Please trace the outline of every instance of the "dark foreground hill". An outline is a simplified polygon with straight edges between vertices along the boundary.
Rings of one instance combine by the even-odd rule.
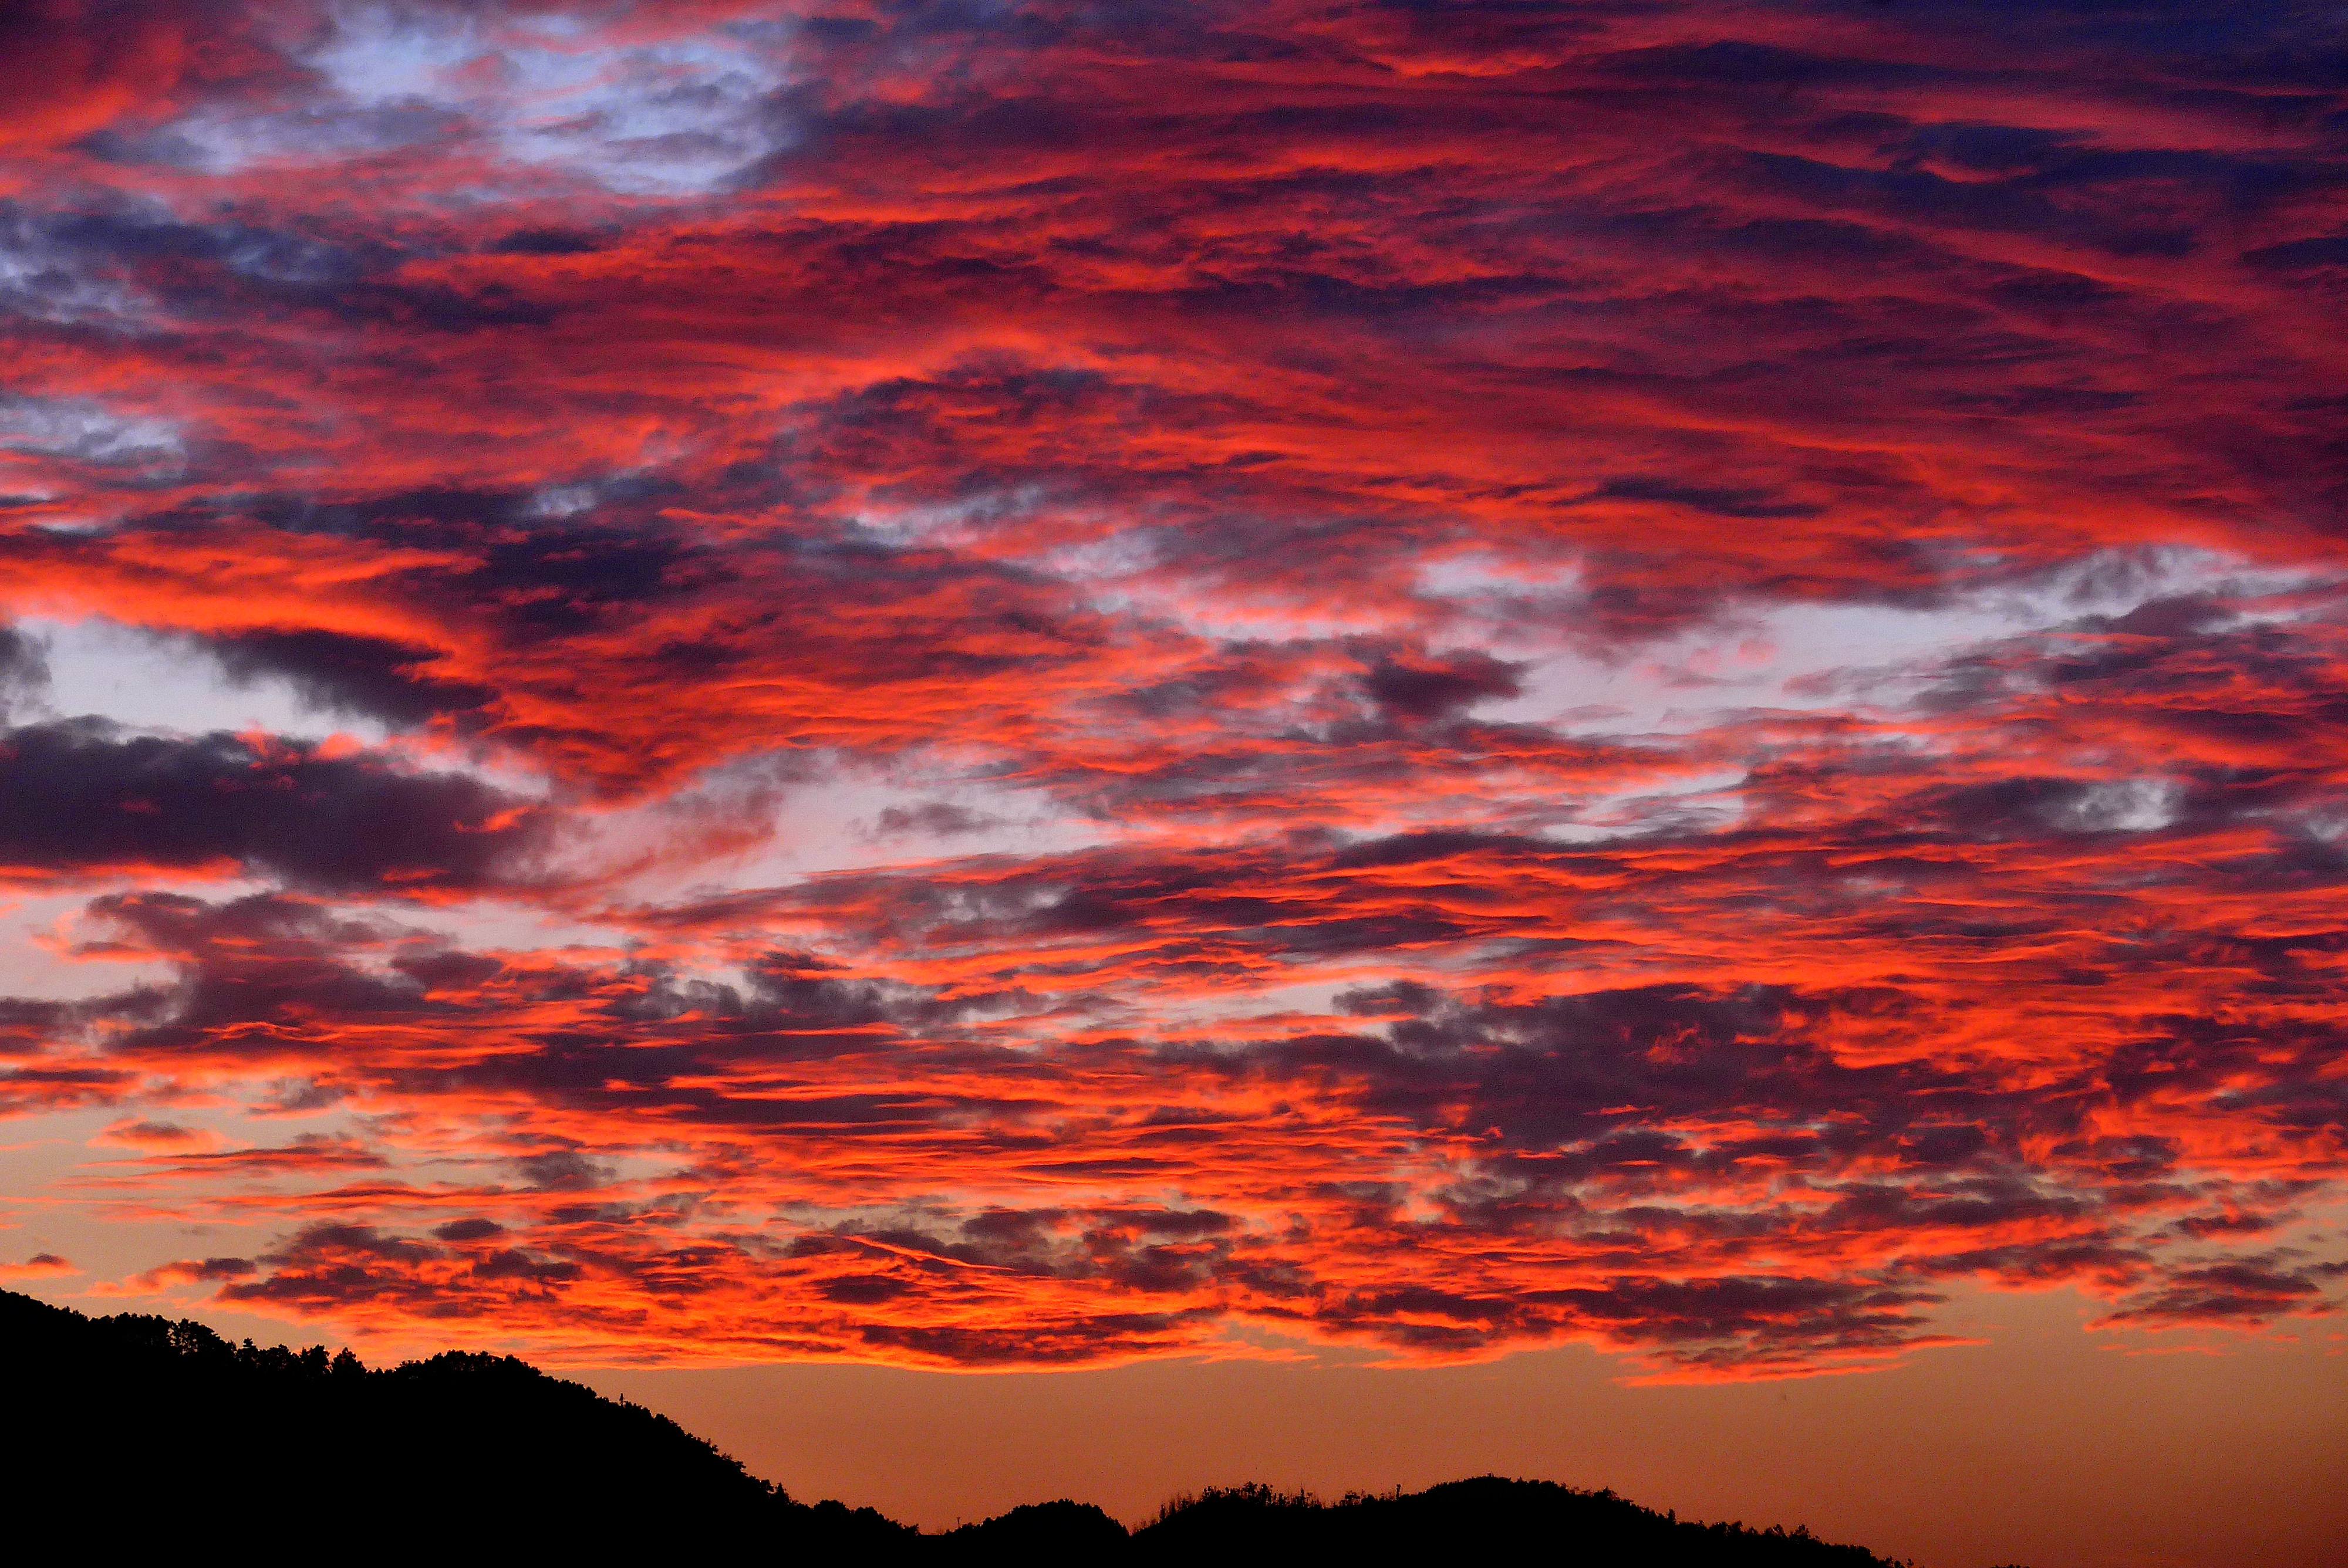
[[[1490,1477],[1328,1504],[1251,1486],[1179,1500],[1132,1533],[1094,1506],[1064,1501],[1030,1506],[941,1535],[923,1535],[870,1511],[797,1501],[664,1418],[505,1358],[454,1353],[373,1371],[349,1354],[232,1345],[199,1324],[129,1315],[97,1319],[0,1290],[0,1385],[15,1460],[0,1464],[0,1542],[70,1539],[108,1559],[135,1548],[284,1560],[376,1560],[422,1552],[458,1562],[508,1555],[732,1562],[1369,1563],[1493,1554],[1564,1568],[1684,1564],[1704,1568],[1881,1568],[1873,1553],[1792,1533],[1676,1521],[1605,1493]]]
[[[417,1549],[462,1558],[585,1552],[599,1558],[658,1544],[697,1556],[755,1543],[761,1563],[872,1543],[883,1550],[913,1535],[871,1510],[802,1506],[664,1417],[545,1374],[514,1358],[453,1353],[372,1371],[350,1354],[232,1345],[200,1324],[133,1315],[96,1318],[0,1291],[0,1399],[16,1458],[0,1463],[0,1540],[23,1528],[57,1529],[90,1542],[335,1559],[405,1556]]]

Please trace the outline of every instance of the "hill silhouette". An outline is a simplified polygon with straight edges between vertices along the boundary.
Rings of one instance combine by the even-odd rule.
[[[413,1548],[477,1552],[615,1551],[646,1545],[718,1551],[765,1539],[816,1550],[850,1547],[881,1552],[915,1533],[870,1510],[801,1505],[663,1416],[543,1373],[516,1358],[452,1352],[372,1371],[349,1352],[232,1345],[201,1324],[133,1314],[98,1318],[0,1291],[0,1366],[19,1457],[0,1470],[13,1525],[85,1522],[111,1544],[195,1546],[207,1542],[308,1541],[328,1555],[388,1556]]]
[[[233,1345],[201,1324],[132,1314],[97,1318],[0,1290],[0,1368],[20,1457],[0,1471],[7,1534],[18,1545],[52,1532],[112,1548],[237,1549],[247,1554],[380,1559],[422,1550],[461,1560],[520,1552],[608,1557],[626,1553],[933,1563],[1438,1562],[1468,1552],[1586,1568],[1634,1563],[1713,1568],[1890,1568],[1872,1553],[1788,1532],[1680,1521],[1607,1493],[1493,1476],[1331,1502],[1252,1485],[1180,1497],[1133,1532],[1095,1506],[1065,1501],[1024,1506],[991,1520],[926,1536],[868,1509],[798,1501],[657,1413],[547,1375],[516,1358],[452,1352],[375,1370],[348,1352]]]

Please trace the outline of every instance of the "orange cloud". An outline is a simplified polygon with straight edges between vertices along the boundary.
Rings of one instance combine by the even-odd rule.
[[[2348,1096],[2341,1040],[2348,593],[2337,534],[2343,105],[2284,10],[2208,30],[2137,11],[1323,7],[589,9],[149,6],[120,38],[82,8],[40,9],[7,56],[28,110],[0,150],[0,882],[66,934],[0,951],[0,1111],[83,1153],[14,1204],[141,1252],[115,1289],[567,1358],[1065,1365],[1301,1338],[1426,1361],[1580,1340],[1673,1380],[1852,1370],[1948,1342],[1952,1294],[2075,1286],[2117,1327],[2268,1327],[2337,1307]],[[155,1254],[157,1226],[231,1237],[194,1262]]]

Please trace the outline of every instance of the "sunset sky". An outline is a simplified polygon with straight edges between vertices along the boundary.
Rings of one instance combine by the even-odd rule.
[[[1621,1488],[1654,1505],[1845,1525],[1930,1567],[2333,1563],[2348,1550],[2348,24],[2315,0],[1769,0],[404,4],[30,1],[0,25],[0,1283],[90,1311],[157,1311],[385,1359],[447,1346],[510,1349],[672,1409],[788,1486],[936,1522],[1071,1488],[1133,1512],[1178,1486],[1253,1475],[1340,1489],[1494,1469]],[[1891,1488],[1878,1471],[1930,1437],[1990,1467]],[[2075,1463],[2089,1502],[2013,1489]]]

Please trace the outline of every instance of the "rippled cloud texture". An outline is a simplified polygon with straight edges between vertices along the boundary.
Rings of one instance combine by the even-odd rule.
[[[1580,1339],[1664,1379],[1868,1366],[1941,1341],[1957,1292],[2075,1286],[2116,1336],[2266,1330],[2338,1307],[2348,1255],[2348,42],[2316,4],[36,4],[0,24],[0,1135],[10,1150],[1,1262],[54,1291],[601,1360],[839,1357],[967,1368],[1351,1343],[1419,1360]]]

